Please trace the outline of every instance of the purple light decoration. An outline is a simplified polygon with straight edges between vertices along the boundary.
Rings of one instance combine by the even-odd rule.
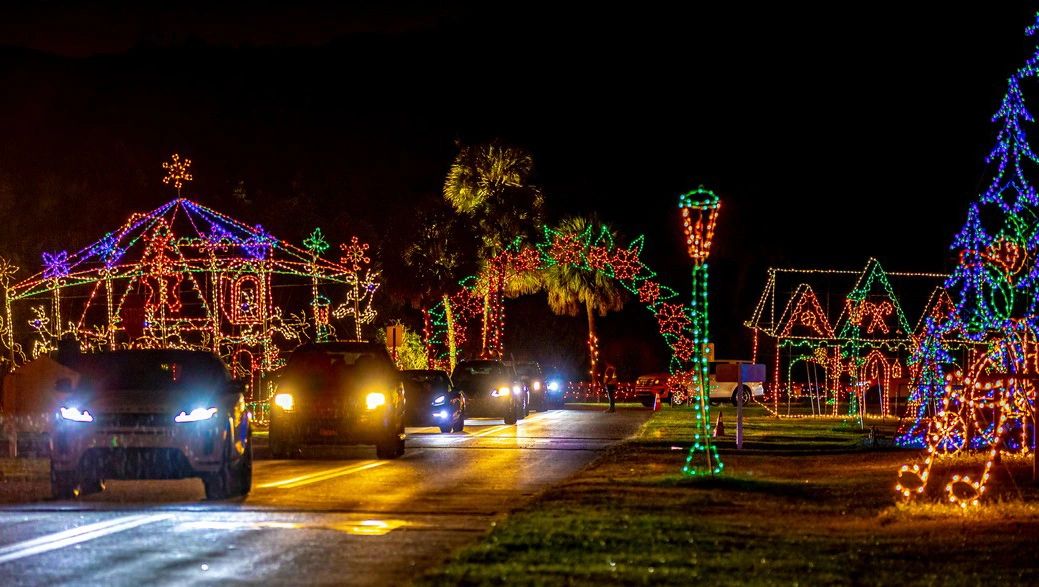
[[[49,253],[45,252],[42,254],[44,267],[44,278],[61,278],[69,275],[69,267],[68,252],[63,250],[55,253]]]
[[[266,259],[272,246],[276,244],[276,240],[271,234],[266,232],[262,225],[256,225],[253,234],[250,238],[243,242],[243,248],[247,256],[255,260],[262,260]]]
[[[106,268],[111,270],[126,251],[118,247],[118,241],[113,234],[109,232],[90,248],[90,253],[97,256],[103,261]]]
[[[225,228],[215,223],[211,223],[211,230],[207,236],[206,234],[206,239],[209,244],[213,246],[219,245],[223,240],[234,241],[232,234]]]

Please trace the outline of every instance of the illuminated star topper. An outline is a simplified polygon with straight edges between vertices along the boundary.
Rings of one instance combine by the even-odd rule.
[[[168,185],[172,184],[177,190],[178,196],[180,195],[181,189],[184,183],[191,181],[193,178],[190,172],[191,160],[186,158],[181,160],[179,154],[174,153],[169,161],[162,164],[163,168],[167,171],[167,175],[162,179],[163,183]]]

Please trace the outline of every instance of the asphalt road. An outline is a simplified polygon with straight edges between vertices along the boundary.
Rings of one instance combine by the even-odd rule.
[[[568,409],[533,414],[515,426],[504,426],[500,420],[468,420],[464,433],[443,435],[431,428],[408,428],[407,455],[395,461],[377,461],[371,447],[317,448],[306,451],[300,460],[256,460],[252,493],[244,500],[205,502],[201,481],[110,481],[106,491],[77,501],[43,501],[0,506],[0,585],[102,584],[115,585],[253,582],[276,584],[400,585],[436,563],[454,549],[478,538],[508,511],[525,503],[532,495],[567,478],[607,446],[634,433],[650,412],[628,408],[609,415],[598,409]]]

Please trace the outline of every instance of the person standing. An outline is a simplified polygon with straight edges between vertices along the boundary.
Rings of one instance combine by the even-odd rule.
[[[617,386],[617,381],[616,368],[611,364],[607,362],[603,374],[603,384],[606,389],[609,402],[609,407],[607,412],[612,413],[616,411],[615,406],[615,402]]]

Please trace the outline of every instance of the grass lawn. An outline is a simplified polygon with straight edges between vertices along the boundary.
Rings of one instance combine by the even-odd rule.
[[[653,416],[637,438],[612,449],[578,475],[503,521],[481,542],[465,549],[417,581],[422,585],[508,584],[751,584],[854,585],[858,584],[1011,585],[1039,584],[1039,489],[1030,480],[1030,461],[1008,459],[995,470],[993,490],[982,507],[967,512],[937,503],[942,486],[925,504],[897,506],[893,489],[899,465],[919,460],[922,451],[868,448],[858,422],[829,419],[775,420],[756,408],[748,410],[744,451],[734,450],[735,409],[724,407],[727,434],[720,444],[726,472],[719,478],[691,479],[679,474],[692,433],[692,411],[665,409]],[[896,423],[867,420],[890,442]],[[959,466],[979,470],[982,463],[968,460]]]

